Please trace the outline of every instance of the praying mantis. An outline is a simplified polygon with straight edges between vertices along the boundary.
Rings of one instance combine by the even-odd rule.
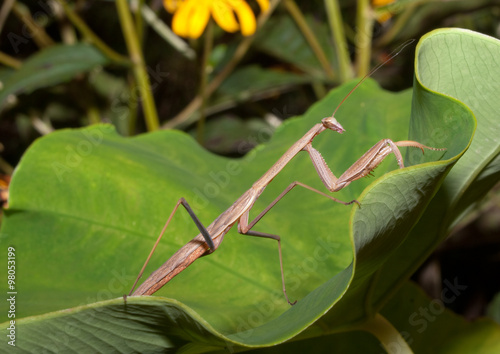
[[[245,235],[272,239],[277,240],[281,273],[282,289],[286,300],[291,306],[297,301],[290,301],[286,291],[281,245],[281,238],[277,235],[256,231],[252,229],[266,213],[272,208],[289,192],[298,185],[341,204],[348,205],[355,203],[361,206],[357,200],[346,202],[337,199],[321,191],[297,181],[293,182],[253,220],[249,222],[249,213],[256,201],[268,185],[293,158],[301,151],[307,152],[319,177],[326,188],[331,192],[336,192],[346,187],[352,182],[368,175],[390,154],[394,154],[400,168],[404,168],[403,159],[398,147],[413,147],[421,149],[424,154],[424,149],[435,150],[445,150],[427,146],[415,141],[399,141],[395,142],[389,139],[382,139],[371,148],[338,178],[333,173],[327,165],[319,151],[312,146],[313,139],[323,132],[329,130],[342,134],[345,130],[334,116],[337,110],[359,85],[383,65],[391,60],[414,40],[410,40],[404,43],[390,55],[388,59],[376,67],[360,80],[338,105],[331,116],[322,119],[320,123],[315,124],[303,137],[298,140],[275,162],[265,174],[261,177],[226,210],[207,227],[203,225],[187,202],[183,197],[178,200],[144,264],[128,296],[150,295],[156,292],[174,277],[193,263],[196,259],[212,253],[218,248],[224,237],[234,225],[238,223],[238,233]],[[134,291],[137,284],[162,237],[180,205],[185,208],[201,233],[180,249],[155,271]]]

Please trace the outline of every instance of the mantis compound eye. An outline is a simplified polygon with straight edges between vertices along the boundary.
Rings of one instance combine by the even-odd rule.
[[[326,129],[327,128],[330,129],[339,133],[341,133],[345,132],[344,128],[341,125],[332,115],[331,117],[327,117],[322,119],[322,123]]]

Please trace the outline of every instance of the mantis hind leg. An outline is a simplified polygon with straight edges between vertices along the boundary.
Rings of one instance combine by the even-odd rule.
[[[215,247],[212,238],[209,233],[205,227],[201,222],[187,202],[184,198],[180,198],[177,202],[155,243],[141,270],[138,275],[129,294],[129,296],[132,294],[139,280],[142,276],[147,265],[161,239],[173,217],[175,213],[180,205],[184,206],[184,207],[190,216],[193,220],[200,232],[203,236],[206,242],[210,249],[210,253],[214,251]]]

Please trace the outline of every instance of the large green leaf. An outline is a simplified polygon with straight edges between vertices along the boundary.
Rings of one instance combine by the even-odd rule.
[[[106,57],[94,47],[90,45],[81,43],[73,45],[56,45],[43,50],[27,60],[22,67],[9,76],[3,83],[3,87],[0,91],[0,109],[8,95],[16,93],[28,93],[36,89],[44,87],[48,87],[68,81],[78,75],[99,66],[105,65],[108,61]]]
[[[97,126],[86,129],[60,131],[37,141],[24,156],[12,180],[10,201],[0,239],[3,250],[8,244],[16,248],[18,303],[17,316],[38,315],[16,322],[20,335],[16,346],[30,350],[67,347],[91,350],[153,351],[162,348],[181,348],[186,352],[198,352],[225,347],[264,346],[283,342],[305,330],[297,339],[320,336],[343,329],[354,328],[387,302],[388,297],[431,248],[428,243],[420,246],[420,239],[434,240],[428,236],[409,231],[423,213],[446,174],[469,144],[475,127],[475,120],[467,107],[416,82],[412,107],[410,91],[395,95],[381,90],[368,79],[336,113],[347,132],[341,136],[328,131],[315,138],[314,144],[338,176],[380,138],[405,139],[412,114],[411,138],[432,146],[447,148],[446,152],[407,153],[406,163],[409,167],[400,171],[391,157],[375,171],[377,179],[356,181],[335,196],[344,200],[358,199],[363,207],[346,207],[304,190],[293,190],[257,225],[256,230],[282,235],[287,292],[299,302],[290,308],[280,291],[280,277],[276,242],[240,236],[233,229],[214,254],[198,260],[155,295],[164,296],[129,298],[126,306],[121,299],[96,302],[119,296],[127,291],[171,209],[179,197],[185,196],[206,225],[222,212],[277,160],[288,147],[323,117],[328,115],[354,83],[333,91],[301,118],[292,120],[280,128],[269,143],[256,149],[239,161],[210,155],[184,134],[174,131],[153,133],[129,139],[119,137],[110,126]],[[318,188],[323,188],[307,156],[299,154],[276,178],[257,202],[255,216],[292,181],[297,180]],[[147,272],[153,270],[198,232],[181,210],[165,236]],[[486,39],[475,34],[453,30],[442,34],[456,33],[480,42]],[[74,307],[81,304],[90,304],[67,311],[45,314],[50,311]],[[477,170],[485,166],[472,161],[469,168]],[[420,44],[418,55],[426,49],[427,39]],[[433,201],[429,207],[447,209]],[[7,284],[2,272],[1,284]]]
[[[421,220],[401,248],[401,253],[396,253],[382,269],[379,275],[380,283],[374,286],[375,290],[373,300],[377,308],[383,305],[392,289],[404,278],[409,277],[447,235],[451,226],[490,189],[498,182],[500,166],[498,155],[500,151],[500,142],[498,138],[500,130],[500,123],[496,112],[500,111],[500,102],[496,97],[500,87],[497,79],[500,75],[500,68],[496,62],[500,54],[500,43],[496,39],[466,30],[455,29],[433,31],[424,37],[417,48],[416,69],[417,80],[429,88],[422,90],[415,90],[413,104],[417,110],[425,109],[425,95],[432,95],[436,90],[468,104],[478,121],[476,133],[470,147],[450,173]],[[468,117],[452,109],[446,109],[444,119],[450,122],[451,134],[455,136],[464,134],[461,123]],[[434,135],[439,139],[444,139],[450,132],[434,129],[428,133]],[[411,129],[419,130],[415,122]]]

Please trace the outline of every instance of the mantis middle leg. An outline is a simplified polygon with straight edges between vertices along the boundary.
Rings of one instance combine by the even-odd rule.
[[[297,181],[292,183],[252,221],[248,224],[249,216],[249,211],[246,211],[239,220],[238,227],[238,232],[244,235],[267,238],[276,240],[278,243],[279,258],[282,284],[282,289],[287,301],[290,305],[294,305],[296,301],[292,302],[290,301],[286,291],[281,244],[281,238],[277,235],[251,230],[260,219],[273,207],[290,191],[296,186],[300,186],[326,197],[334,201],[346,205],[354,203],[360,204],[355,200],[348,202],[343,202],[314,188]]]

